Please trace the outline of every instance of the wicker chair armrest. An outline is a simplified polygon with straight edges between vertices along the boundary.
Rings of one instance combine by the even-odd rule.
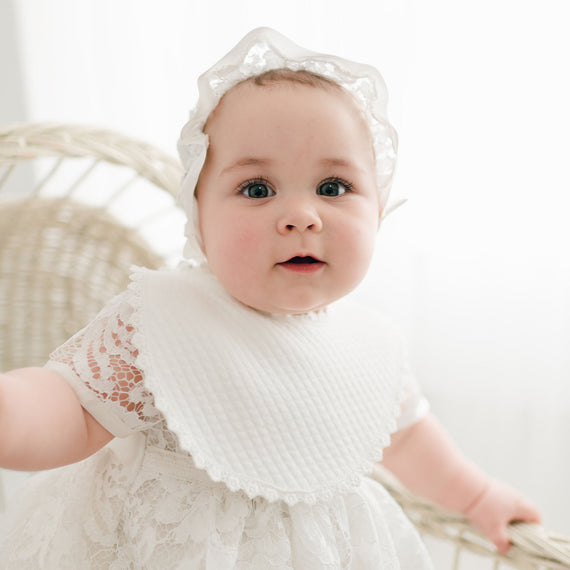
[[[16,123],[0,127],[0,164],[9,164],[24,159],[59,156],[66,157],[89,157],[130,167],[142,176],[173,195],[177,194],[183,172],[180,162],[175,158],[152,145],[110,130],[86,126],[55,123]]]
[[[380,465],[376,465],[372,477],[383,485],[399,504],[421,533],[454,542],[457,549],[463,549],[479,555],[501,561],[519,568],[531,568],[566,569],[570,568],[570,538],[549,531],[539,525],[527,523],[512,523],[507,530],[512,546],[506,556],[499,555],[492,543],[461,514],[449,512],[409,491],[390,473]]]

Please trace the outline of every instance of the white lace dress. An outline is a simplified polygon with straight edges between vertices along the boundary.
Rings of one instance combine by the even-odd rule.
[[[402,406],[399,427],[414,421],[425,412],[425,404],[406,371],[398,345],[369,314],[355,316],[354,309],[301,317],[264,315],[243,307],[226,294],[207,270],[188,269],[169,272],[136,271],[131,288],[111,302],[96,319],[53,354],[48,366],[60,372],[77,392],[85,408],[118,438],[81,463],[35,475],[4,517],[0,539],[0,566],[5,569],[65,569],[326,570],[431,569],[424,546],[408,520],[382,486],[362,475],[380,458]],[[402,385],[409,392],[402,405]]]

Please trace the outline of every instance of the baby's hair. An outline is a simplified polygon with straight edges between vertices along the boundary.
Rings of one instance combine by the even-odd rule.
[[[343,87],[334,81],[326,77],[310,71],[301,69],[299,70],[293,70],[285,68],[279,68],[277,69],[269,70],[258,75],[246,79],[243,83],[253,83],[259,86],[264,86],[272,84],[286,82],[320,88],[327,90],[345,91]]]

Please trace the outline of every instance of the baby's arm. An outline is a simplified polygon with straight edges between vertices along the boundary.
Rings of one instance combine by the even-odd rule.
[[[102,427],[81,405],[74,391],[58,373],[44,368],[24,368],[0,374],[0,467],[17,470],[32,471],[52,468],[76,462],[89,456],[101,448],[113,438],[112,434]]]
[[[429,414],[418,422],[393,435],[390,447],[385,450],[383,464],[397,476],[410,490],[431,500],[447,509],[465,514],[497,547],[500,553],[506,553],[510,547],[506,531],[507,525],[516,520],[531,522],[540,522],[540,515],[536,508],[514,490],[506,485],[490,478],[479,468],[462,456],[439,423],[432,415]]]

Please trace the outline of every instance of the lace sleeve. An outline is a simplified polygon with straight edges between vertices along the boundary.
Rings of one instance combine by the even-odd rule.
[[[162,420],[160,413],[155,407],[152,395],[145,387],[142,373],[133,365],[138,353],[131,341],[136,331],[130,321],[135,310],[128,301],[128,290],[111,301],[99,314],[92,323],[80,331],[52,353],[46,367],[58,371],[76,391],[83,407],[104,427],[117,437],[124,437],[149,428]]]

